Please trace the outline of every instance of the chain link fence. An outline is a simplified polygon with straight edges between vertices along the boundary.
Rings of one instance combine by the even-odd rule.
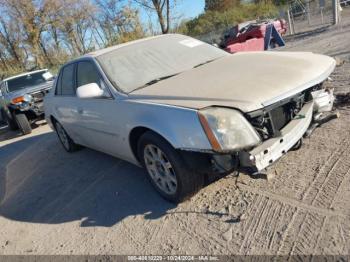
[[[336,23],[341,23],[341,14],[343,8],[350,8],[350,0],[308,0],[304,1],[300,0],[294,0],[289,2],[288,9],[289,10],[281,12],[281,14],[289,23],[289,34],[296,34],[311,31],[329,26]]]
[[[341,25],[341,17],[342,9],[349,8],[350,10],[350,0],[291,0],[287,5],[280,8],[279,17],[284,19],[287,21],[288,25],[287,35],[297,34],[312,31],[316,31],[330,26],[334,24],[335,15],[334,8],[337,7],[337,20]],[[201,35],[194,36],[197,38],[211,44],[219,44],[223,37],[234,25],[227,25],[227,27],[218,28],[214,31]],[[269,17],[273,19],[278,17]]]

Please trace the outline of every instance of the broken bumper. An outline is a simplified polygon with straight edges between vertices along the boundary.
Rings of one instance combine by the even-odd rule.
[[[295,145],[303,136],[309,127],[313,119],[314,105],[314,101],[309,103],[305,104],[296,117],[287,125],[281,130],[281,136],[267,140],[249,152],[242,152],[242,155],[240,157],[242,166],[251,166],[255,167],[259,172],[277,160]]]

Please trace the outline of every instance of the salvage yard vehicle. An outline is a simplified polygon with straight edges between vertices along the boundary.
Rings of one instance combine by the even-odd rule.
[[[245,51],[262,51],[272,49],[278,46],[284,46],[284,42],[282,36],[286,33],[287,29],[287,22],[283,19],[270,19],[268,20],[254,21],[249,21],[236,25],[225,33],[224,38],[220,44],[221,48],[230,53]]]
[[[68,63],[62,67],[54,85],[54,91],[45,97],[45,113],[47,121],[56,132],[64,148],[69,152],[77,150],[81,145],[101,151],[146,168],[150,181],[158,192],[169,201],[180,202],[197,192],[210,177],[228,173],[243,167],[254,172],[262,171],[291,149],[299,146],[304,134],[322,117],[323,112],[333,110],[333,91],[323,85],[335,67],[335,60],[327,56],[304,52],[255,52],[231,54],[205,43],[183,35],[170,34],[136,41],[96,51]]]
[[[20,129],[23,134],[28,134],[32,132],[31,124],[40,119],[44,119],[43,99],[46,93],[48,93],[53,84],[54,76],[46,69],[29,72],[7,78],[0,82],[0,99],[1,117],[8,125],[11,130],[15,130]]]

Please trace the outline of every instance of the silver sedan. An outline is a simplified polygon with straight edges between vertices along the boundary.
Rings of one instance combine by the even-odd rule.
[[[270,52],[256,52],[229,54],[213,46],[183,35],[171,34],[136,41],[93,52],[68,63],[61,68],[52,90],[45,98],[45,113],[47,120],[68,152],[72,152],[84,146],[98,150],[146,168],[150,181],[161,195],[169,201],[179,202],[192,195],[214,176],[226,174],[246,166],[252,172],[260,172],[273,163],[289,150],[298,147],[304,134],[327,112],[333,110],[333,90],[327,89],[323,84],[334,69],[335,61],[331,57],[310,53]]]

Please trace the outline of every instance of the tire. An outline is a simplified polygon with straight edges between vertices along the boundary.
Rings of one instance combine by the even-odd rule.
[[[58,137],[63,147],[66,151],[71,153],[72,152],[78,151],[81,147],[81,146],[75,143],[67,133],[63,127],[59,122],[55,121],[54,124],[55,130]]]
[[[3,111],[1,111],[3,121],[5,121],[10,129],[11,130],[18,130],[19,128],[16,122],[13,118],[11,118]]]
[[[195,172],[191,172],[184,162],[182,158],[178,153],[165,139],[153,132],[149,131],[141,136],[138,142],[138,154],[140,161],[147,171],[149,180],[162,197],[171,202],[178,203],[188,199],[202,188],[204,184],[204,175]]]
[[[19,113],[21,114],[14,114],[14,117],[19,128],[22,132],[24,135],[29,134],[33,131],[32,130],[30,123],[27,118],[25,114]]]

